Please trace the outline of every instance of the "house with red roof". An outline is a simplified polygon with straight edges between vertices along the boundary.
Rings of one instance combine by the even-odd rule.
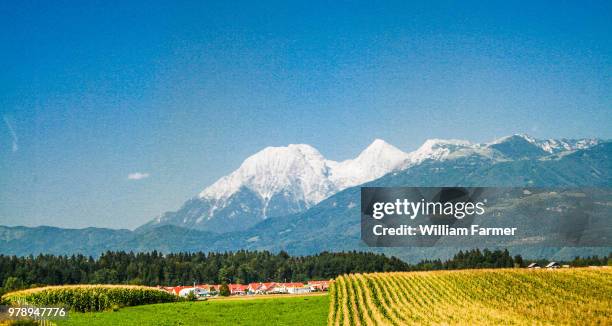
[[[248,291],[247,289],[248,294],[258,294],[263,293],[262,289],[263,283],[259,282],[260,283],[249,283],[248,286]]]
[[[250,283],[248,286],[248,293],[251,294],[265,294],[267,293],[274,287],[276,283],[272,282],[270,282],[264,283],[261,282],[257,283]]]
[[[274,293],[279,294],[285,293],[292,294],[301,294],[316,291],[327,291],[331,280],[329,281],[310,281],[306,284],[299,282],[288,282],[284,283],[270,282],[254,282],[247,285],[237,284],[227,284],[231,295],[262,294]],[[193,292],[199,297],[216,296],[220,290],[221,285],[217,284],[200,284],[195,286],[184,286],[166,287],[158,286],[158,288],[178,296],[185,296]]]
[[[236,284],[229,284],[228,286],[230,290],[231,295],[243,295],[247,294],[249,287],[248,285]]]
[[[175,286],[177,287],[173,287],[171,293],[177,296],[179,296],[182,290],[189,288],[191,288],[191,286]]]
[[[158,288],[172,294],[174,294],[174,287],[157,286],[157,288]]]
[[[307,285],[311,290],[312,291],[328,291],[331,280],[327,281],[328,280],[322,280],[320,281],[309,281]]]

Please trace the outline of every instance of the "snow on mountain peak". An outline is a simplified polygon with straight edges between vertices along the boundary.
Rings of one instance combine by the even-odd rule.
[[[441,148],[458,147],[463,147],[472,146],[471,142],[466,140],[452,139],[439,139],[435,138],[426,140],[423,144],[416,152],[426,152],[436,150]]]
[[[485,145],[490,146],[517,141],[525,141],[539,148],[545,152],[552,154],[567,151],[571,151],[579,149],[584,149],[592,147],[600,143],[600,139],[593,138],[577,139],[568,139],[564,138],[560,139],[547,139],[543,140],[537,139],[526,134],[516,134],[499,138]]]
[[[377,138],[369,145],[362,152],[377,151],[388,149],[391,149],[400,150],[398,149],[392,145],[381,139]]]
[[[454,139],[428,139],[415,151],[410,153],[410,164],[417,164],[427,159],[441,160],[447,158],[451,153],[460,149],[474,147],[469,141]]]
[[[283,193],[310,206],[317,203],[338,191],[346,188],[373,180],[401,167],[408,158],[408,154],[380,139],[376,139],[355,158],[339,162],[325,159],[314,147],[304,144],[292,144],[285,147],[267,147],[246,159],[238,169],[230,174],[221,178],[213,184],[202,191],[198,197],[217,202],[217,206],[223,207],[225,201],[243,188],[247,188],[257,194],[265,205],[276,194]]]
[[[408,154],[380,139],[376,139],[364,150],[355,158],[339,162],[327,161],[331,168],[331,173],[330,178],[338,188],[340,190],[376,179],[403,166],[409,156]]]
[[[503,143],[515,140],[523,140],[530,143],[534,144],[538,143],[536,139],[526,134],[519,133],[508,136],[506,136],[498,138],[487,144],[488,145],[494,145]]]
[[[380,139],[376,139],[364,150],[353,160],[358,161],[363,163],[367,163],[373,166],[381,164],[389,166],[389,162],[392,165],[397,162],[407,159],[408,154],[400,150],[394,146]]]
[[[282,147],[267,147],[249,157],[232,173],[221,178],[201,192],[198,197],[188,201],[176,212],[168,212],[152,221],[151,225],[169,224],[211,230],[238,230],[246,228],[268,217],[283,216],[303,211],[343,189],[363,184],[393,172],[410,168],[428,160],[441,161],[463,158],[478,160],[502,161],[546,158],[549,154],[568,153],[577,149],[585,149],[601,143],[599,139],[560,139],[538,140],[525,135],[513,135],[488,143],[473,143],[463,140],[428,139],[414,152],[406,153],[380,139],[376,139],[355,158],[339,162],[325,159],[317,149],[307,144],[292,144]]]
[[[318,150],[308,144],[292,144],[282,147],[267,147],[246,159],[237,170],[219,180],[201,192],[198,197],[212,200],[223,206],[222,202],[243,188],[251,190],[261,198],[265,205],[275,195],[280,193],[311,206],[340,190],[376,179],[390,172],[416,165],[426,160],[444,160],[469,155],[478,155],[492,159],[503,159],[508,155],[498,150],[500,144],[511,144],[522,148],[522,144],[529,143],[549,153],[588,148],[600,142],[596,139],[564,140],[537,140],[525,134],[516,134],[500,138],[490,143],[474,144],[466,140],[450,139],[428,139],[415,151],[406,153],[381,139],[376,139],[355,158],[339,162],[325,159]]]
[[[219,180],[202,191],[198,197],[215,201],[217,207],[223,207],[226,200],[244,188],[249,189],[260,197],[265,206],[274,195],[282,193],[309,206],[317,203],[338,191],[376,179],[388,173],[417,164],[427,159],[441,160],[476,146],[465,140],[457,140],[429,139],[415,152],[407,153],[381,139],[376,139],[356,157],[339,162],[325,159],[314,147],[304,144],[293,144],[283,147],[267,147],[246,159],[237,170]]]
[[[282,191],[286,191],[298,197],[303,197],[305,202],[313,204],[327,197],[334,188],[333,184],[327,181],[328,167],[324,158],[316,149],[309,145],[303,144],[292,144],[285,147],[267,147],[246,159],[238,169],[227,176],[223,177],[200,193],[200,198],[223,200],[245,187],[256,193],[265,201],[269,200],[273,195]]]
[[[550,139],[538,141],[537,145],[545,151],[552,154],[558,153],[564,151],[570,151],[589,148],[597,145],[601,142],[599,139],[591,138],[585,139]]]

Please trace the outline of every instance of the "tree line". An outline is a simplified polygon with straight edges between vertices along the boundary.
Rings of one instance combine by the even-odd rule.
[[[465,269],[498,268],[525,267],[534,262],[542,266],[547,265],[551,260],[539,259],[535,260],[531,259],[524,260],[521,255],[516,255],[512,257],[507,249],[494,251],[487,249],[482,250],[478,249],[472,249],[474,250],[460,251],[450,259],[445,261],[439,260],[424,260],[415,265],[410,266],[410,270],[442,270]],[[570,261],[557,261],[557,263],[574,267],[595,266],[599,266],[612,265],[612,252],[606,257],[593,256],[585,257],[576,257]]]
[[[0,278],[3,292],[28,287],[43,285],[76,284],[134,284],[154,286],[159,285],[171,286],[197,283],[220,284],[224,283],[281,282],[330,279],[343,274],[356,273],[475,268],[501,268],[526,266],[530,261],[524,261],[520,255],[511,256],[508,250],[476,250],[460,251],[448,260],[424,260],[416,264],[409,264],[395,257],[389,257],[383,254],[356,251],[335,253],[327,252],[306,256],[290,256],[286,252],[272,253],[268,251],[242,251],[219,253],[177,253],[163,254],[156,251],[140,253],[126,252],[107,252],[96,258],[79,255],[66,256],[44,255],[19,257],[0,255]],[[570,262],[563,262],[574,266],[605,265],[612,260],[612,256],[577,258]]]
[[[8,281],[11,288],[34,285],[77,284],[118,284],[163,285],[171,286],[197,283],[219,284],[223,283],[278,282],[300,281],[330,279],[345,273],[408,270],[410,265],[397,258],[368,252],[343,252],[337,253],[323,252],[319,254],[307,256],[290,256],[284,251],[275,254],[267,251],[242,251],[219,253],[177,253],[163,254],[157,251],[136,253],[119,251],[103,253],[98,259],[81,255],[64,256],[44,255],[19,257],[0,255],[0,278],[5,289]]]

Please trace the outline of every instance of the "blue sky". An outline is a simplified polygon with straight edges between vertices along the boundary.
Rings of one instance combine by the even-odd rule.
[[[0,224],[7,225],[133,228],[167,210],[174,209],[221,176],[237,168],[244,158],[266,146],[308,142],[329,158],[338,160],[354,156],[375,138],[384,139],[406,151],[415,149],[427,138],[461,138],[479,142],[522,131],[536,137],[612,137],[612,7],[609,2],[543,2],[461,1],[428,3],[388,2],[384,4],[369,2],[187,2],[88,1],[52,2],[4,1],[0,3],[0,203]]]

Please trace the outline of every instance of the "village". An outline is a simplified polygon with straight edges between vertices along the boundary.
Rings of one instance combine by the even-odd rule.
[[[296,295],[317,292],[327,292],[332,280],[322,280],[320,281],[308,281],[307,283],[297,282],[291,282],[287,283],[279,282],[255,282],[247,285],[239,284],[227,284],[229,295],[234,296],[259,295],[282,294],[291,294]],[[183,286],[167,287],[159,286],[160,289],[180,297],[188,297],[191,293],[196,300],[200,300],[218,296],[222,296],[222,285],[216,284],[196,284],[188,286]]]
[[[247,285],[239,284],[227,284],[229,296],[240,296],[286,294],[297,295],[328,291],[329,287],[333,280],[320,280],[318,281],[308,281],[307,283],[297,282],[254,282]],[[223,296],[220,284],[193,284],[195,285],[169,287],[159,286],[157,287],[163,290],[174,295],[185,298],[192,294],[193,299],[200,300],[216,297]],[[561,265],[556,262],[549,262],[544,268],[548,269],[569,268],[571,265]],[[525,267],[528,269],[539,269],[543,267],[538,264],[534,262]]]
[[[333,280],[319,280],[315,281],[308,281],[307,283],[297,282],[254,282],[247,285],[239,284],[227,284],[229,296],[271,295],[276,294],[288,294],[297,295],[328,291],[329,287]],[[187,297],[192,293],[195,300],[200,300],[214,297],[223,296],[220,284],[195,284],[187,286],[177,286],[171,287],[157,286],[162,290],[180,297]],[[543,266],[547,269],[570,268],[570,265],[562,265],[553,261]],[[540,264],[534,262],[526,266],[527,269],[539,269],[543,267]]]

